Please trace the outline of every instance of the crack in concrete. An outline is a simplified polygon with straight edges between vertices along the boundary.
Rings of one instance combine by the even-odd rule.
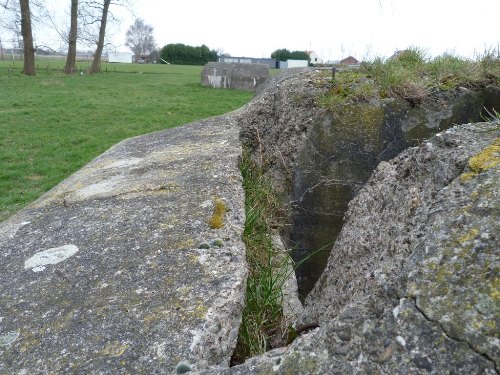
[[[347,179],[341,180],[343,179],[330,179],[324,178],[314,185],[306,188],[298,199],[292,200],[291,199],[290,204],[294,205],[298,205],[302,203],[307,193],[308,194],[312,194],[316,188],[323,187],[321,186],[326,186],[326,187],[339,185],[344,186],[352,186],[356,189],[363,186],[364,182],[353,180]]]
[[[449,339],[457,342],[466,344],[471,350],[482,357],[489,362],[491,362],[498,375],[500,372],[494,359],[487,354],[481,352],[477,349],[470,343],[466,340],[460,339],[452,336],[438,320],[431,319],[419,305],[418,306],[417,298],[412,296],[408,296],[405,298],[411,299],[414,303],[415,308],[424,318],[426,320],[431,323],[436,324],[441,330],[445,336]]]

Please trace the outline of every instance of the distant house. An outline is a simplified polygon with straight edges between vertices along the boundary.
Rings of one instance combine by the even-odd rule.
[[[267,65],[271,68],[277,68],[277,61],[276,59],[268,58],[261,58],[241,57],[222,56],[218,58],[218,62],[230,63],[251,64],[263,64]]]
[[[350,56],[340,61],[341,64],[346,65],[356,65],[360,63],[357,59],[352,56]]]
[[[132,63],[133,59],[133,55],[132,53],[124,52],[108,52],[108,62],[113,63]]]
[[[312,51],[305,51],[308,53],[310,60],[309,59],[310,64],[314,65],[318,65],[323,64],[323,60],[321,58],[316,52]]]

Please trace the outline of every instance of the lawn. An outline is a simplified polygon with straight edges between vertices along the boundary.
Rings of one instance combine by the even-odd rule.
[[[222,114],[240,107],[252,98],[252,93],[234,90],[220,90],[201,87],[201,66],[192,66],[121,64],[103,64],[101,74],[91,75],[83,73],[91,63],[77,63],[83,74],[68,76],[61,73],[64,61],[38,61],[38,74],[34,78],[21,75],[22,63],[0,61],[0,222],[37,198],[52,187],[117,142],[130,137],[180,125],[199,119]]]

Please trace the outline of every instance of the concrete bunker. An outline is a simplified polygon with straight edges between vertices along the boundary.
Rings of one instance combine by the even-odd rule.
[[[224,63],[220,62],[212,62],[205,65],[202,71],[201,76],[203,86],[217,88],[236,89],[250,91],[254,91],[269,78],[269,66],[265,64]]]
[[[276,191],[290,211],[287,224],[282,234],[296,262],[309,257],[296,271],[302,299],[308,294],[322,273],[334,243],[343,225],[343,218],[349,203],[356,195],[380,162],[391,159],[407,148],[418,145],[422,141],[457,124],[482,121],[489,117],[488,113],[500,111],[500,89],[494,84],[484,87],[469,88],[459,87],[453,90],[436,92],[417,107],[402,98],[380,98],[367,102],[347,103],[334,112],[318,105],[316,100],[329,89],[328,82],[318,71],[312,70],[288,71],[273,77],[259,90],[259,94],[247,107],[242,115],[242,132],[240,137],[244,146],[251,150],[256,162],[262,164]]]

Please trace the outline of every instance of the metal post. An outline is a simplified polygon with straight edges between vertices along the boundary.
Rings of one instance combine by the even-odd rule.
[[[336,68],[334,66],[332,69],[332,77],[334,80],[336,72]]]

